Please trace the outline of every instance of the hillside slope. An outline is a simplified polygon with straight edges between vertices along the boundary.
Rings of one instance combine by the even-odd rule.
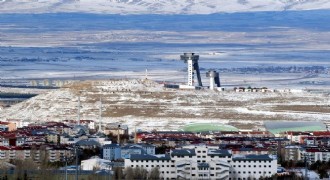
[[[78,95],[80,91],[81,103],[81,119],[86,119],[99,120],[99,99],[102,98],[102,120],[105,122],[119,122],[145,129],[177,129],[183,125],[194,122],[206,122],[223,123],[245,128],[251,128],[261,124],[265,120],[279,120],[322,121],[330,119],[330,110],[328,106],[329,96],[321,94],[311,94],[306,92],[286,93],[239,93],[231,91],[221,92],[217,92],[206,90],[199,91],[164,89],[162,85],[149,80],[110,80],[106,81],[87,81],[74,84],[66,88],[51,91],[40,95],[6,109],[0,111],[0,119],[20,119],[38,121],[60,121],[66,119],[77,119]]]

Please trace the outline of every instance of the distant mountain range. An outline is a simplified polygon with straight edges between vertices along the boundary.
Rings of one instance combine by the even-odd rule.
[[[206,14],[226,12],[242,12],[267,11],[305,10],[330,9],[330,0],[0,0],[0,13],[46,13],[69,12],[99,13],[106,14]]]

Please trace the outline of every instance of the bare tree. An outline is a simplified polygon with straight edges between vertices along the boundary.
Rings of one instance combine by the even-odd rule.
[[[136,169],[135,167],[133,171],[134,173],[134,179],[147,179],[148,175],[148,171],[145,169],[140,167],[136,167]]]
[[[152,168],[150,172],[149,171],[148,179],[151,180],[160,180],[160,173],[159,168],[155,167],[157,168]]]
[[[121,167],[115,167],[114,170],[114,179],[119,180],[123,179],[123,172]]]
[[[130,180],[130,179],[134,179],[134,172],[133,168],[129,167],[126,167],[124,171],[125,179]]]

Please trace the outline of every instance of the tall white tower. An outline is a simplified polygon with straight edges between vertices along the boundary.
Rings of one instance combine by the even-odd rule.
[[[214,90],[214,85],[216,84],[217,87],[220,87],[220,82],[219,73],[217,73],[217,72],[213,70],[209,70],[206,74],[206,77],[209,77],[210,81],[210,84],[209,89]]]
[[[186,64],[187,62],[188,68],[188,86],[195,86],[194,81],[194,74],[196,70],[196,73],[198,81],[198,86],[202,86],[202,83],[200,73],[198,62],[199,58],[199,55],[195,55],[194,53],[184,53],[184,55],[180,55],[182,61],[183,60]]]

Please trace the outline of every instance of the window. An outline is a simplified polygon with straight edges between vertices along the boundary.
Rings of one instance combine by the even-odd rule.
[[[195,174],[192,174],[192,176],[195,176]]]
[[[210,174],[210,176],[214,176],[214,174]]]

